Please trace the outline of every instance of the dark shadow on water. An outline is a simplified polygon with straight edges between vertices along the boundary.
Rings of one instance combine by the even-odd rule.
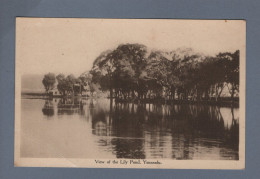
[[[193,159],[195,153],[198,152],[196,148],[202,146],[209,149],[214,148],[218,148],[229,149],[233,151],[232,158],[238,160],[239,126],[238,122],[233,117],[232,122],[229,126],[226,126],[219,107],[214,106],[196,105],[162,105],[121,103],[117,103],[109,107],[111,108],[106,111],[95,108],[92,114],[92,122],[93,134],[101,136],[112,136],[111,142],[111,146],[117,158],[146,158],[145,151],[145,146],[147,143],[151,150],[150,152],[152,157],[157,158],[164,157],[164,149],[169,150],[169,141],[170,143],[170,149],[172,152],[171,158],[180,159]],[[223,150],[223,155],[227,155],[227,152]],[[170,136],[171,140],[167,140]]]
[[[42,109],[43,116],[44,115],[48,117],[50,117],[54,115],[54,108],[53,104],[51,100],[45,100],[45,103]]]
[[[81,114],[83,111],[83,105],[84,107],[83,101],[79,98],[61,98],[58,103],[57,105],[58,111],[58,115],[66,115]]]
[[[79,98],[72,98],[68,99],[59,99],[55,101],[46,100],[42,111],[44,115],[49,116],[55,115],[54,105],[57,107],[57,115],[77,115],[86,120],[86,122],[91,122],[92,134],[98,137],[97,145],[103,150],[109,151],[118,158],[131,158],[135,159],[154,158],[169,158],[181,160],[194,159],[212,159],[202,156],[207,154],[218,159],[238,160],[239,132],[239,120],[234,118],[234,108],[228,108],[223,112],[220,107],[205,105],[187,105],[144,104],[124,103],[116,103],[112,100],[110,101],[101,102],[91,99],[84,100]]]

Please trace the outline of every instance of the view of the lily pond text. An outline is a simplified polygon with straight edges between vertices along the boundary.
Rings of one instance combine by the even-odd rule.
[[[38,44],[40,50],[31,50],[37,47],[29,46],[28,51],[34,51],[33,60],[41,59],[42,67],[35,67],[25,60],[24,69],[21,75],[20,124],[20,146],[19,153],[21,158],[63,158],[96,159],[131,159],[178,160],[230,160],[235,161],[239,160],[240,114],[239,102],[240,94],[240,69],[241,51],[240,46],[223,47],[227,37],[220,31],[219,37],[224,36],[223,40],[210,41],[212,48],[205,44],[205,50],[199,48],[191,43],[194,34],[191,33],[185,46],[179,44],[181,36],[169,36],[169,40],[176,38],[176,42],[160,42],[160,33],[156,26],[151,26],[152,33],[156,37],[152,37],[148,43],[132,36],[121,41],[122,36],[127,36],[127,33],[120,36],[120,29],[118,39],[109,46],[104,45],[100,51],[90,52],[92,47],[82,46],[83,42],[73,50],[69,48],[80,42],[63,45],[63,40],[59,41],[57,39],[69,38],[53,32],[50,26],[57,29],[58,25],[52,24],[48,26],[50,34],[46,33],[40,23],[30,28],[35,39],[41,37],[39,42],[31,40],[29,32],[23,36],[25,45],[31,44]],[[32,59],[25,49],[17,52],[23,57],[21,62],[27,57]],[[105,35],[95,39],[109,39],[109,25]],[[86,40],[83,31],[78,29],[82,41]],[[92,30],[86,30],[87,37],[91,39]],[[84,53],[86,60],[77,61],[77,57],[81,58]],[[93,37],[92,46],[99,46]],[[211,30],[200,35],[210,36]],[[79,49],[81,55],[76,55],[75,49]],[[87,52],[94,54],[91,59]],[[156,45],[157,40],[163,48]],[[39,32],[32,28],[43,29]],[[231,28],[230,32],[231,40],[233,32]],[[183,33],[190,34],[188,30]],[[137,35],[139,30],[134,30]],[[166,34],[172,34],[168,30]],[[24,70],[29,68],[33,71]],[[47,42],[44,37],[49,38]],[[37,63],[31,60],[32,64]],[[203,30],[203,25],[199,29]],[[61,48],[56,46],[61,44]]]

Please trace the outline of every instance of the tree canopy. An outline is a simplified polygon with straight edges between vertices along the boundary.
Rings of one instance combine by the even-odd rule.
[[[139,44],[122,44],[113,50],[109,50],[104,52],[94,61],[92,70],[89,72],[93,75],[92,82],[100,84],[102,91],[110,90],[110,95],[119,98],[137,98],[142,99],[147,97],[160,98],[162,97],[172,99],[178,98],[179,99],[186,99],[191,98],[195,100],[205,99],[214,96],[217,101],[225,86],[229,87],[232,98],[238,90],[239,84],[239,50],[233,53],[229,52],[220,53],[215,56],[206,56],[199,53],[195,53],[191,48],[173,50],[168,52],[156,50],[149,51],[146,46]]]
[[[47,92],[55,87],[54,86],[54,85],[56,81],[55,74],[51,73],[47,73],[49,74],[44,75],[44,77],[42,81],[43,84],[45,88],[46,92]]]
[[[137,99],[141,100],[147,98],[151,99],[188,100],[200,101],[214,98],[217,102],[223,91],[224,87],[228,88],[232,100],[239,89],[239,50],[233,52],[222,52],[214,56],[206,56],[200,53],[196,53],[190,48],[180,48],[170,51],[150,50],[145,45],[139,44],[121,44],[116,48],[105,51],[98,56],[93,63],[93,67],[90,71],[83,73],[77,78],[71,74],[67,76],[60,74],[55,77],[54,73],[49,73],[45,75],[42,81],[47,92],[54,87],[55,82],[57,78],[57,89],[64,95],[75,92],[74,86],[78,86],[80,92],[88,90],[92,94],[96,91],[110,91],[110,97],[125,99]]]

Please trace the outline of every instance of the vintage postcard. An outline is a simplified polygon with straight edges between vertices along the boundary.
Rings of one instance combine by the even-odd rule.
[[[147,19],[100,19],[78,18],[22,18],[16,18],[15,85],[15,156],[14,165],[20,167],[75,167],[98,168],[143,168],[166,169],[245,169],[245,78],[246,22],[242,20],[201,20]]]

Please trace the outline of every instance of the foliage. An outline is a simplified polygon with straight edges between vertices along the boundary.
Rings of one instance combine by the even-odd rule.
[[[110,92],[110,97],[128,99],[161,98],[173,100],[177,99],[182,100],[208,100],[212,97],[217,101],[222,93],[224,88],[228,87],[232,99],[239,90],[239,52],[238,50],[233,53],[229,52],[220,53],[215,56],[207,56],[194,52],[191,48],[178,49],[171,51],[166,51],[150,50],[145,46],[141,44],[122,44],[113,50],[108,50],[100,54],[93,63],[92,69],[88,72],[82,73],[77,79],[73,74],[66,76],[60,73],[55,79],[55,75],[50,73],[45,75],[43,81],[46,91],[54,88],[55,80],[58,81],[57,88],[63,95],[70,93],[82,93],[82,91],[89,91],[92,96],[94,92],[101,90]]]
[[[49,74],[45,74],[43,79],[42,82],[45,88],[46,92],[47,92],[55,87],[54,86],[54,85],[56,81],[55,76],[55,74],[51,73],[47,73]]]
[[[90,73],[92,76],[92,82],[96,84],[100,84],[100,88],[104,91],[109,90],[111,97],[113,96],[117,98],[136,98],[143,99],[141,98],[151,97],[175,99],[177,94],[178,99],[186,99],[190,98],[194,100],[198,100],[207,99],[214,96],[217,101],[225,86],[229,86],[232,98],[238,89],[239,85],[239,51],[232,53],[228,52],[222,53],[212,57],[197,53],[196,53],[191,49],[178,49],[170,52],[154,51],[148,52],[147,47],[140,44],[121,44],[116,49],[103,52],[94,62],[93,67]]]

